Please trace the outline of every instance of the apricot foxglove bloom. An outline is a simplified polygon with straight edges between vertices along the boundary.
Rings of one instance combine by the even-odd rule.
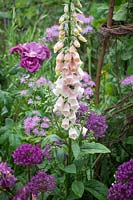
[[[54,106],[53,112],[59,112],[62,116],[63,118],[61,126],[63,128],[69,132],[69,137],[75,140],[75,139],[79,137],[79,132],[76,128],[75,130],[76,122],[76,113],[80,106],[79,105],[78,98],[82,96],[84,90],[81,84],[81,81],[84,74],[82,69],[81,68],[82,61],[81,60],[78,52],[76,48],[80,48],[80,42],[78,41],[86,42],[86,40],[82,35],[82,29],[80,25],[80,21],[77,17],[76,8],[77,4],[72,4],[71,22],[69,23],[68,21],[69,15],[69,11],[68,13],[69,8],[67,4],[65,4],[64,10],[65,14],[60,17],[59,24],[60,22],[59,31],[59,41],[55,44],[54,48],[54,52],[58,54],[56,58],[56,65],[55,70],[57,75],[61,75],[57,79],[55,88],[53,90],[54,94],[57,96],[57,100]],[[69,42],[68,46],[64,47],[65,43],[64,42],[65,40]],[[70,33],[69,31],[70,27],[70,23],[72,24]],[[85,128],[84,131],[85,133]]]

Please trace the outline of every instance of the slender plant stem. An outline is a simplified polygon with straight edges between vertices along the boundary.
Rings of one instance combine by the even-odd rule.
[[[28,183],[30,181],[31,175],[31,170],[30,166],[27,166],[27,170],[28,178]],[[32,200],[32,194],[30,192],[30,200]]]
[[[41,195],[41,199],[44,200],[44,192],[42,192]]]
[[[69,4],[68,9],[69,15],[68,28],[68,35],[69,47],[71,43],[71,19],[72,15],[71,17],[72,12],[71,14],[71,8],[72,0],[69,0]]]

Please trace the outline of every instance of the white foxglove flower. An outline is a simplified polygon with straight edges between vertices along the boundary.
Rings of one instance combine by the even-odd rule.
[[[70,128],[69,131],[69,138],[74,139],[74,140],[78,138],[79,136],[79,135],[75,128]]]

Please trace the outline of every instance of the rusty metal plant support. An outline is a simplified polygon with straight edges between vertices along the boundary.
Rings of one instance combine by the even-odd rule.
[[[102,67],[103,67],[104,57],[105,56],[108,43],[110,37],[118,37],[128,35],[133,35],[133,26],[132,24],[118,25],[113,25],[113,21],[112,20],[113,16],[113,12],[115,3],[115,0],[110,0],[110,5],[108,14],[107,25],[102,25],[101,27],[100,34],[102,35],[103,39],[103,41],[100,53],[98,60],[97,70],[96,77],[96,82],[95,99],[95,103],[98,104],[99,102],[99,98],[100,82]]]

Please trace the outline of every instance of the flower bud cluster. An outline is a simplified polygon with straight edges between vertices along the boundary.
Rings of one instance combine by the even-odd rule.
[[[76,48],[80,48],[80,44],[79,40],[85,42],[86,42],[86,40],[81,34],[82,30],[80,26],[80,22],[77,18],[76,8],[75,4],[71,3],[70,5],[66,4],[64,8],[64,15],[61,16],[59,20],[60,25],[59,28],[59,41],[55,44],[54,48],[54,52],[58,54],[56,58],[56,66],[55,70],[57,75],[59,75],[59,76],[56,82],[56,86],[53,90],[54,94],[58,97],[55,105],[54,106],[54,112],[60,112],[60,113],[63,117],[62,123],[61,125],[65,130],[69,130],[69,136],[70,138],[75,139],[79,137],[79,131],[75,128],[76,114],[76,113],[79,108],[78,97],[81,97],[84,91],[84,90],[81,86],[80,80],[81,81],[84,73],[81,67],[82,61],[81,63],[80,57]],[[80,127],[79,130],[83,130]]]

